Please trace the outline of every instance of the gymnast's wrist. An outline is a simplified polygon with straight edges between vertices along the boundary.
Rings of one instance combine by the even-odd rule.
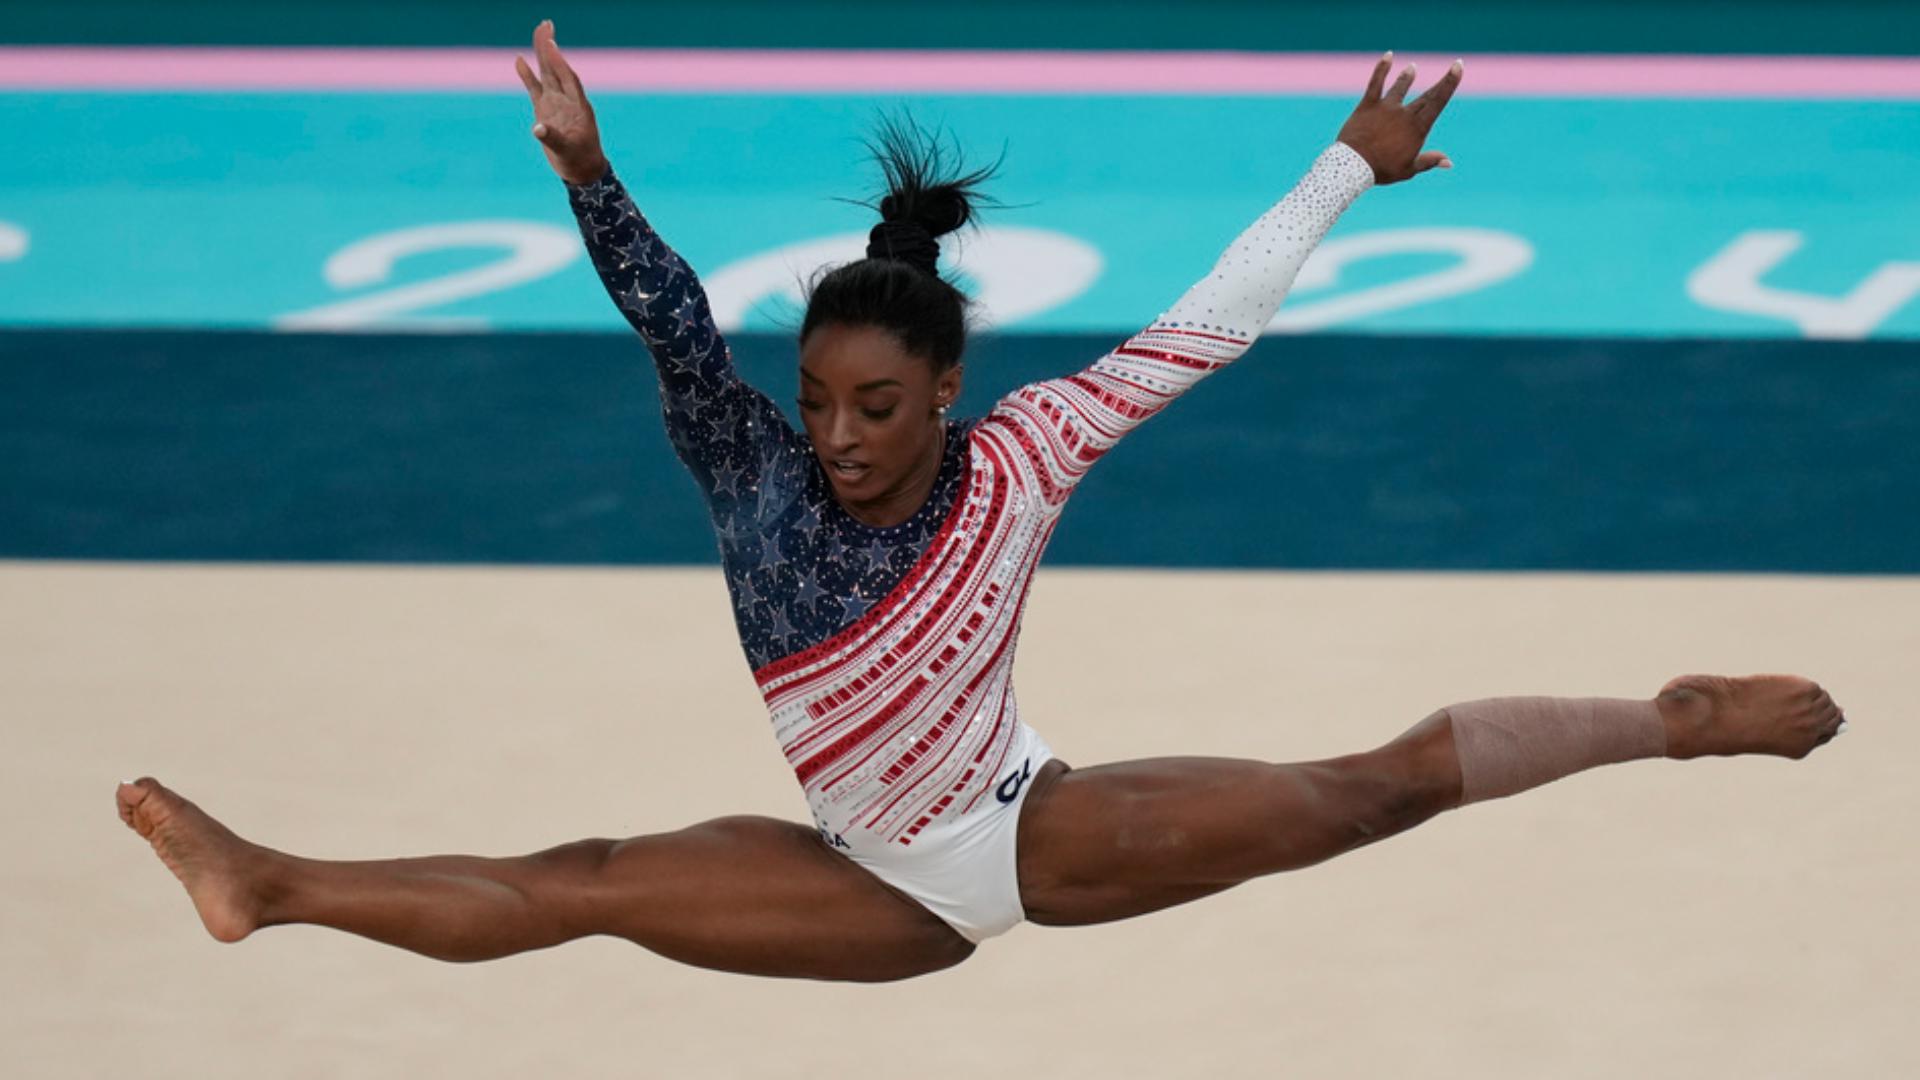
[[[1363,153],[1349,143],[1336,139],[1319,157],[1316,166],[1325,166],[1341,177],[1345,187],[1356,196],[1377,184],[1375,171]]]
[[[593,158],[584,162],[577,167],[569,163],[561,174],[564,183],[570,188],[584,188],[607,179],[612,173],[610,162],[603,154],[596,152]]]

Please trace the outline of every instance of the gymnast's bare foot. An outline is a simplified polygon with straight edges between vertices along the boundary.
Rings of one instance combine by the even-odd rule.
[[[1668,731],[1668,757],[1682,759],[1702,756],[1759,753],[1801,759],[1836,736],[1844,722],[1844,714],[1820,685],[1796,676],[1769,675],[1740,678],[1693,675],[1673,679],[1655,699]]]
[[[259,870],[271,853],[243,840],[191,803],[149,777],[119,785],[116,794],[120,818],[150,842],[157,855],[183,884],[210,934],[221,942],[238,942],[260,926],[264,902],[257,886]]]

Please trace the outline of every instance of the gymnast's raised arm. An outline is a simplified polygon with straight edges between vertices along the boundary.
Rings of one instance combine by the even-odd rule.
[[[773,457],[766,441],[790,441],[795,437],[776,406],[737,377],[727,345],[714,322],[706,294],[693,270],[650,226],[612,170],[603,151],[594,113],[580,80],[555,43],[550,20],[536,28],[533,41],[540,72],[516,57],[516,69],[532,100],[535,117],[533,131],[555,173],[566,183],[570,201],[594,267],[612,300],[648,346],[659,376],[667,436],[720,517],[727,519]]]
[[[1401,181],[1436,167],[1452,167],[1442,152],[1422,149],[1426,136],[1461,80],[1462,66],[1457,61],[1439,81],[1412,102],[1404,100],[1416,74],[1411,64],[1388,89],[1391,53],[1381,58],[1361,99],[1339,134],[1292,191],[1245,230],[1222,254],[1211,272],[1146,329],[1078,374],[1022,387],[1002,402],[996,414],[1031,429],[1051,445],[1064,491],[1122,437],[1205,376],[1241,356],[1260,335],[1278,309],[1303,264],[1344,210],[1370,186]]]

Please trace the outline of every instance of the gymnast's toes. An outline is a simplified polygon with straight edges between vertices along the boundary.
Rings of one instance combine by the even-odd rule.
[[[121,819],[149,842],[156,854],[186,889],[209,934],[222,942],[240,941],[260,925],[262,906],[258,872],[265,852],[238,837],[193,804],[151,778],[120,783],[115,796]]]

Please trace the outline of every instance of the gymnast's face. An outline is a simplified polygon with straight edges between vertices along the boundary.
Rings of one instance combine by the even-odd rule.
[[[907,352],[893,333],[879,327],[830,323],[818,326],[801,346],[798,405],[808,436],[838,500],[859,518],[873,524],[891,524],[912,514],[930,491],[944,445],[944,418],[939,410],[957,397],[962,383],[959,365],[937,375],[930,361]]]

